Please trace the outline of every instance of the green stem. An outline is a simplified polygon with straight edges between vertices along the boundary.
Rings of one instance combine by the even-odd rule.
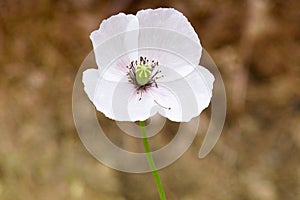
[[[145,123],[144,121],[140,121],[139,124],[140,126],[143,139],[144,148],[146,152],[148,162],[150,166],[153,176],[155,180],[160,197],[160,200],[166,200],[166,198],[162,184],[158,173],[154,162],[150,151],[147,135],[146,134]]]

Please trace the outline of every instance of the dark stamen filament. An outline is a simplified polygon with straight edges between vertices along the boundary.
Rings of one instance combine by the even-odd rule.
[[[171,110],[171,107],[167,107],[163,106],[156,101],[156,100],[153,101],[159,106],[165,109]]]

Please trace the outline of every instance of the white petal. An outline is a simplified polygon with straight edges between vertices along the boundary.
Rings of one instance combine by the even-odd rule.
[[[128,68],[125,66],[128,66],[130,62],[129,59],[128,54],[125,54],[125,55],[118,57],[119,58],[113,61],[105,68],[101,70],[99,70],[100,76],[100,77],[105,79],[109,81],[113,81],[118,82],[122,80],[123,78],[127,76]],[[128,82],[128,80],[125,81]]]
[[[213,84],[215,79],[211,72],[210,72],[205,68],[201,66],[198,66],[192,73],[188,75],[185,79],[188,83],[189,84],[191,89],[192,89],[197,101],[198,106],[197,113],[198,111],[198,116],[204,109],[208,107],[212,96]]]
[[[174,74],[177,76],[175,81],[158,81],[158,89],[162,89],[163,91],[168,90],[165,94],[169,93],[167,98],[162,96],[159,98],[159,95],[154,95],[154,99],[159,99],[158,101],[161,105],[172,108],[170,110],[166,109],[160,110],[160,114],[164,116],[173,121],[184,122],[188,122],[193,118],[199,115],[209,104],[212,95],[212,91],[214,79],[213,75],[206,69],[200,66],[198,66],[195,70],[185,77],[179,78],[179,76],[174,70],[173,73],[169,70],[167,74],[171,76]]]
[[[93,99],[95,91],[96,86],[98,81],[99,75],[99,73],[97,69],[89,69],[83,72],[83,76],[82,81],[84,85],[84,90],[88,96],[91,101],[93,101]]]
[[[91,33],[90,37],[92,41],[93,46],[97,65],[100,70],[99,72],[102,73],[108,69],[109,70],[113,68],[120,68],[119,64],[114,66],[112,62],[117,63],[122,63],[122,68],[126,68],[130,61],[137,58],[138,36],[138,30],[139,26],[138,21],[136,16],[132,15],[126,15],[120,12],[120,14],[113,16],[102,22],[99,29]],[[120,73],[121,78],[124,74]]]
[[[173,90],[165,85],[161,85],[157,88],[152,88],[149,90],[153,99],[153,100],[156,104],[156,109],[158,110],[159,114],[167,118],[172,121],[182,121],[182,109],[181,105],[180,100],[177,93],[176,95]]]
[[[114,120],[121,121],[132,121],[145,120],[154,115],[158,111],[152,109],[155,105],[155,104],[151,96],[147,93],[143,93],[140,101],[139,99],[141,94],[137,94],[136,90],[133,85],[127,82],[123,81],[118,82],[114,81],[109,81],[105,79],[99,79],[95,88],[94,96],[92,101],[98,111],[102,112],[105,116]]]
[[[128,107],[128,111],[130,116],[130,120],[128,121],[143,121],[151,117],[156,114],[158,110],[156,107],[156,105],[149,91],[145,92],[143,92],[141,96],[135,92],[131,94],[130,98],[129,96]]]
[[[138,11],[137,15],[140,29],[139,34],[139,56],[145,56],[158,61],[163,65],[174,68],[176,70],[181,73],[188,73],[192,71],[194,67],[198,65],[201,56],[202,48],[198,36],[185,16],[177,10],[168,8],[160,8],[154,10],[150,9]],[[188,62],[191,68],[187,69],[182,68],[183,65],[187,66]]]
[[[107,117],[116,120],[120,120],[118,119],[119,115],[118,112],[119,112],[123,113],[123,109],[124,109],[126,105],[121,105],[121,103],[116,103],[116,100],[119,100],[121,97],[117,95],[116,91],[117,87],[121,87],[125,93],[131,93],[133,89],[130,85],[120,85],[118,86],[118,83],[114,81],[109,81],[104,79],[100,79],[97,84],[94,98],[93,103],[96,107],[97,110],[103,113]],[[127,114],[127,112],[124,113]]]
[[[178,32],[188,37],[200,45],[200,42],[198,37],[194,29],[186,17],[180,12],[172,8],[160,8],[156,9],[151,9],[141,10],[137,12],[136,16],[138,17],[140,29],[145,28],[161,28]]]

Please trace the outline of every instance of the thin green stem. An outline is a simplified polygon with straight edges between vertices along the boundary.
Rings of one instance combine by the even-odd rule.
[[[144,121],[140,121],[139,124],[140,126],[143,139],[144,148],[146,153],[148,162],[150,166],[152,173],[156,183],[160,198],[160,200],[166,200],[166,198],[162,184],[157,170],[153,159],[150,150],[148,140],[145,127],[145,123]]]

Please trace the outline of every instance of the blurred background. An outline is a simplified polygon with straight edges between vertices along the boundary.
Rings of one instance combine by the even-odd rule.
[[[90,32],[98,28],[102,20],[120,12],[135,14],[139,10],[144,8],[173,7],[182,12],[190,20],[201,40],[202,45],[210,54],[218,66],[224,80],[227,94],[228,110],[224,130],[219,141],[209,156],[202,160],[197,157],[209,120],[210,108],[200,116],[201,125],[198,136],[187,152],[175,163],[159,172],[166,191],[167,199],[192,200],[196,199],[229,200],[300,200],[300,26],[300,0],[186,0],[182,1],[160,0],[62,0],[0,0],[0,196],[0,200],[63,199],[61,200],[94,199],[121,200],[158,199],[158,194],[151,174],[129,174],[116,171],[102,165],[90,155],[80,141],[74,126],[71,107],[73,82],[82,61],[92,49],[89,37]],[[99,113],[99,121],[105,125],[109,138],[129,150],[133,143],[141,142],[115,135],[116,124]],[[172,140],[179,124],[168,122],[160,134],[149,141],[152,148],[158,148]]]

